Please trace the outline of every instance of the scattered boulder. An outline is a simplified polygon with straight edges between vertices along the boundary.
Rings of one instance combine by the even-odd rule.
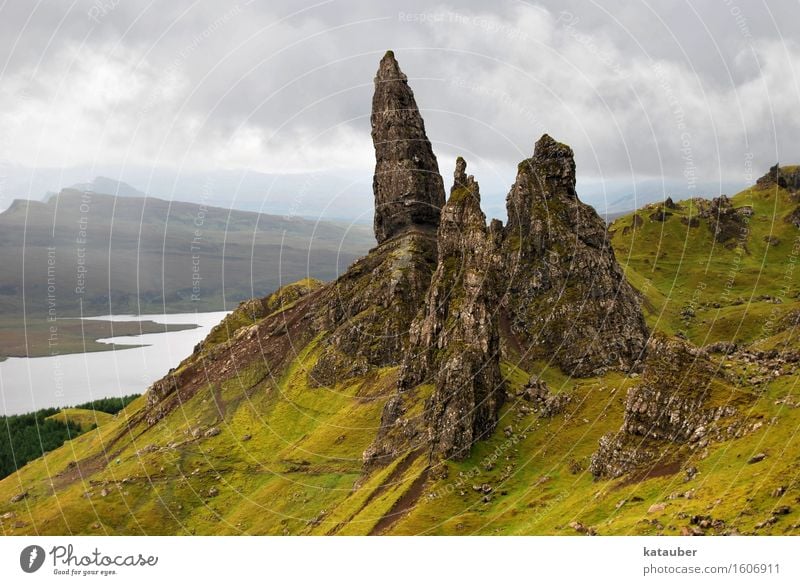
[[[546,383],[537,376],[533,376],[523,390],[522,395],[523,399],[533,403],[534,407],[542,418],[549,418],[557,415],[563,412],[566,406],[571,401],[571,396],[564,392],[553,394]]]
[[[750,464],[755,464],[760,462],[764,460],[767,456],[766,454],[762,452],[754,455],[748,459],[747,463]]]
[[[760,529],[776,524],[778,521],[778,517],[773,515],[765,520],[756,524],[754,527],[756,529]]]
[[[573,521],[569,523],[569,527],[579,533],[584,534],[588,532],[588,528],[582,523],[577,521]]]
[[[10,503],[17,503],[25,499],[29,496],[29,492],[28,491],[24,491],[15,495],[10,499]]]

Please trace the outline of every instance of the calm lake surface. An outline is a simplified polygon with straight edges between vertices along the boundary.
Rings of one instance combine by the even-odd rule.
[[[30,358],[10,358],[0,363],[0,414],[19,414],[47,407],[62,407],[87,402],[94,399],[144,392],[151,383],[160,378],[191,353],[195,345],[205,337],[213,326],[220,322],[227,312],[143,315],[138,316],[120,315],[90,318],[103,320],[124,321],[148,320],[167,324],[198,324],[197,328],[180,331],[108,338],[99,341],[109,343],[145,346],[107,351]]]

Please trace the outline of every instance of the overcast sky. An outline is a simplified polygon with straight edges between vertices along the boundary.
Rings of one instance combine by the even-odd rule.
[[[580,183],[588,197],[614,199],[643,184],[650,190],[662,180],[679,198],[751,182],[776,161],[800,163],[800,4],[795,0],[768,2],[712,0],[700,2],[462,2],[454,3],[366,1],[168,2],[121,0],[58,2],[12,0],[0,3],[0,170],[9,176],[17,168],[118,169],[123,180],[127,169],[178,169],[187,176],[222,169],[249,169],[266,173],[312,173],[364,178],[361,185],[368,196],[374,157],[368,128],[372,83],[380,55],[393,48],[415,92],[446,182],[450,181],[455,155],[465,155],[491,206],[501,206],[517,162],[531,155],[534,142],[544,131],[575,148]]]

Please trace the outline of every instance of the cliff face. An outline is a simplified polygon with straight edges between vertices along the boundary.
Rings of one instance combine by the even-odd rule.
[[[569,374],[584,376],[609,368],[631,369],[642,356],[648,334],[637,294],[626,281],[609,242],[604,222],[591,207],[580,202],[575,191],[575,166],[572,149],[545,135],[537,142],[533,156],[519,164],[517,178],[507,198],[508,223],[504,232],[504,262],[510,272],[503,294],[513,333],[521,339],[526,357],[552,360]]]
[[[648,355],[640,383],[630,389],[626,398],[624,420],[618,434],[602,437],[598,451],[592,457],[591,470],[595,477],[615,477],[644,466],[667,462],[660,459],[680,457],[674,450],[675,446],[686,445],[689,451],[706,447],[710,441],[741,436],[741,423],[733,418],[741,405],[749,403],[751,397],[728,382],[719,371],[719,366],[710,361],[705,351],[691,346],[682,340],[656,336],[649,343]]]

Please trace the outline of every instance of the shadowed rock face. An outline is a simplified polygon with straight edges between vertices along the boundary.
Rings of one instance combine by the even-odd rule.
[[[552,360],[568,373],[580,376],[590,375],[605,368],[632,368],[645,348],[648,333],[636,293],[626,281],[608,240],[605,224],[593,208],[579,201],[575,189],[575,164],[571,148],[545,135],[536,144],[533,157],[519,164],[517,178],[507,198],[508,224],[504,233],[504,263],[510,272],[510,279],[506,285],[504,302],[513,333],[519,338],[526,357]]]
[[[800,166],[781,167],[777,164],[770,168],[768,172],[757,180],[757,186],[762,189],[778,187],[786,189],[792,192],[800,191]]]
[[[393,54],[390,50],[382,59],[376,76],[371,118],[372,134],[376,157],[376,164],[373,185],[375,204],[374,228],[377,241],[381,243],[413,226],[437,228],[441,211],[445,198],[443,183],[439,171],[437,161],[425,132],[424,124],[411,89]]]

